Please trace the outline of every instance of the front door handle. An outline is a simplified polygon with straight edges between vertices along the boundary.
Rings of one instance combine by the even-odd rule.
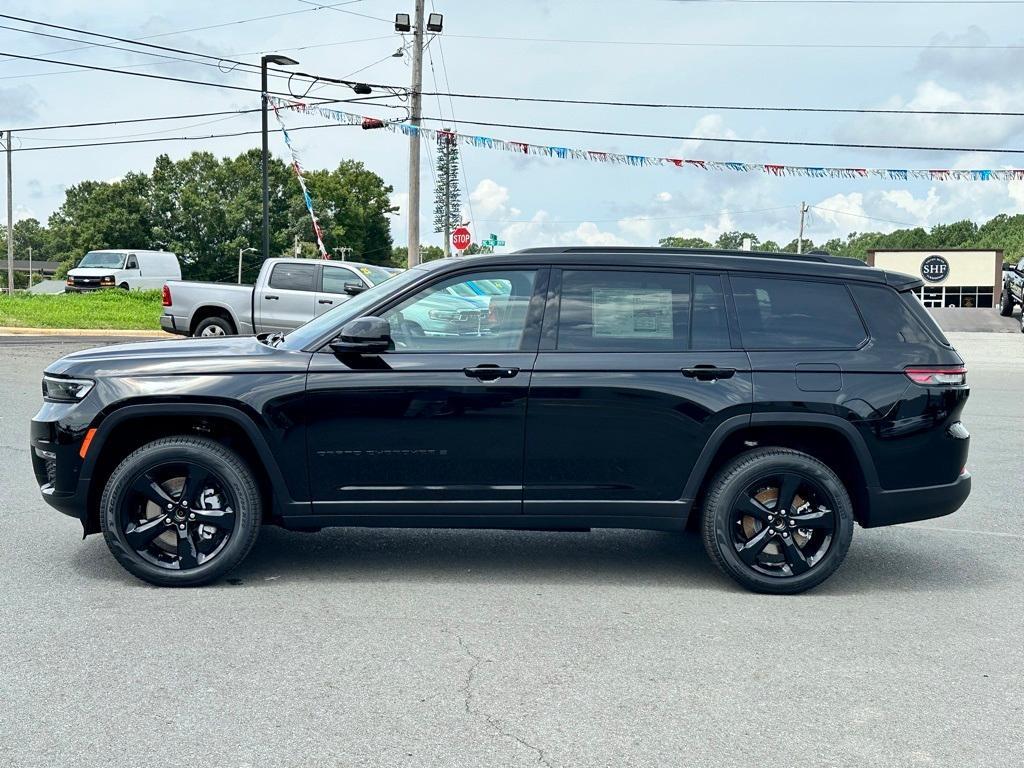
[[[329,305],[334,304],[332,300],[325,299],[321,299],[317,302],[322,305]]]
[[[279,300],[279,296],[275,295],[265,295],[265,300]]]
[[[516,367],[501,367],[491,364],[486,364],[474,367],[468,367],[463,369],[466,376],[478,379],[484,381],[492,381],[501,378],[512,378],[519,374],[520,369]]]
[[[684,376],[702,381],[716,381],[719,379],[725,379],[733,377],[737,370],[733,368],[722,368],[711,365],[698,365],[691,368],[684,368],[680,370]]]

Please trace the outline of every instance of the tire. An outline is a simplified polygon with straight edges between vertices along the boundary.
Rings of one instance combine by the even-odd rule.
[[[193,332],[193,337],[207,337],[216,336],[235,335],[236,331],[230,320],[220,316],[211,316],[200,321]]]
[[[124,282],[125,283],[121,283],[118,287],[122,290],[126,291],[130,290],[130,287],[128,283]]]
[[[1020,320],[1020,329],[1023,334],[1024,332],[1024,309],[1022,309]]]
[[[100,502],[100,523],[104,538],[115,559],[134,576],[157,586],[201,586],[222,577],[245,559],[257,538],[262,518],[262,500],[253,472],[236,453],[211,439],[185,435],[163,438],[142,446],[124,459],[107,480]]]
[[[829,467],[807,454],[786,448],[760,448],[738,455],[719,471],[708,488],[703,509],[703,540],[708,555],[723,572],[751,591],[774,594],[797,594],[824,582],[843,562],[850,546],[854,522],[849,495],[839,478]],[[783,495],[793,493],[789,509],[776,511]]]
[[[1009,291],[1004,288],[1001,293],[1001,296],[999,308],[999,314],[1004,317],[1008,317],[1012,315],[1014,304],[1013,298]]]

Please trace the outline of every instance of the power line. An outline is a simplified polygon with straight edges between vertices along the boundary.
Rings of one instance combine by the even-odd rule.
[[[211,134],[200,136],[185,136],[119,140],[115,141],[99,141],[88,143],[26,147],[12,149],[13,152],[27,152],[124,145],[187,141],[203,141],[213,139],[257,135],[262,134],[261,130],[251,130],[227,133]],[[289,132],[314,129],[348,127],[356,127],[334,123],[327,123],[310,126],[297,126],[293,128],[288,128]]]
[[[313,6],[312,10],[318,10],[323,8],[350,15],[389,23],[393,23],[394,20],[361,13],[355,11],[345,10],[335,5],[325,5],[321,3],[317,3],[310,0],[297,0],[307,5]]]
[[[7,56],[12,58],[56,64],[85,70],[106,72],[136,77],[210,87],[254,93],[261,93],[260,89],[223,83],[217,83],[150,73],[132,72],[121,69],[65,61],[5,52],[0,51],[0,56]],[[268,91],[272,94],[292,98],[295,96],[289,92]]]
[[[732,138],[610,131],[604,130],[559,127],[467,120],[452,120],[453,123],[480,126],[509,128],[526,130],[633,138],[658,139],[666,139],[680,141],[693,141],[782,146],[806,146],[836,148],[949,152],[982,152],[1006,154],[1024,154],[1024,149],[905,145],[830,142],[812,141]],[[449,122],[439,118],[423,117],[421,120],[440,123]]]
[[[494,219],[482,218],[477,221],[499,224],[515,224],[519,223],[536,224],[571,224],[620,222],[624,220],[645,222],[650,221],[680,221],[710,218],[714,216],[729,215],[742,215],[792,209],[796,204],[758,209],[740,210],[720,210],[675,216],[656,217],[642,216],[621,216],[614,218],[587,218],[574,220],[556,219]]]
[[[840,215],[887,223],[894,224],[906,227],[912,227],[915,225],[904,222],[870,216],[869,215],[861,214],[822,207],[823,206],[809,205],[809,209],[824,211]]]
[[[315,8],[308,8],[236,20],[197,27],[154,34],[141,37],[137,40],[147,40],[220,28],[305,13],[323,9],[328,6],[323,6]],[[44,55],[53,55],[90,49],[97,46],[93,44],[55,51],[49,51]],[[338,3],[335,5],[350,5],[364,0],[347,0],[347,2]]]
[[[885,43],[848,43],[816,42],[798,43],[683,41],[627,40],[553,38],[542,38],[518,36],[447,34],[451,38],[512,42],[529,42],[563,44],[608,45],[654,47],[707,48],[749,48],[772,49],[876,49],[880,50],[921,49],[973,49],[1013,50],[1024,49],[1022,45],[925,44]]]
[[[1000,111],[944,110],[862,108],[799,107],[781,106],[739,105],[621,101],[543,97],[495,95],[443,92],[439,93],[430,93],[424,92],[424,96],[448,96],[452,98],[499,101],[639,108],[722,111],[786,112],[795,113],[918,115],[935,116],[981,116],[1024,117],[1024,112]]]
[[[1024,4],[1024,0],[674,0],[675,2],[689,4],[712,4],[719,3],[780,5],[785,4],[853,5],[1019,5]]]

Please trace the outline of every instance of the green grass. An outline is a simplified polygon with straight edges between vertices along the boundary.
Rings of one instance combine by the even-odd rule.
[[[65,328],[137,330],[160,330],[159,319],[162,311],[160,291],[126,291],[118,289],[107,289],[92,293],[47,295],[21,294],[0,296],[0,327]]]

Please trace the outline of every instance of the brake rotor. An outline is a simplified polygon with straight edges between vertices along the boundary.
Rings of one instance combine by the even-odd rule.
[[[766,508],[774,511],[778,503],[779,487],[768,486],[761,489],[752,497]],[[752,516],[743,516],[741,523],[744,534],[748,540],[761,531],[764,525]],[[810,540],[810,532],[803,529],[798,529],[793,532],[793,540],[796,545],[801,548]],[[772,541],[765,546],[763,553],[781,558],[782,554],[780,542]],[[798,494],[796,494],[793,503],[793,510],[799,510],[809,503]]]

